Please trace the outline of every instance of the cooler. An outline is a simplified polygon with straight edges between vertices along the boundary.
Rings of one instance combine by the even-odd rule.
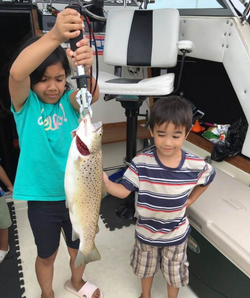
[[[190,263],[190,286],[197,295],[202,298],[250,298],[250,192],[250,188],[216,168],[216,177],[210,186],[206,191],[187,211],[188,216],[192,229],[189,239],[188,248],[188,259]]]

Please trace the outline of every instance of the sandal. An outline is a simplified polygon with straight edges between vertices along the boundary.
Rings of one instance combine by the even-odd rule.
[[[1,264],[4,260],[6,256],[10,250],[10,246],[8,246],[8,250],[7,251],[1,250],[0,251],[0,262]]]
[[[65,284],[64,286],[66,290],[79,297],[84,298],[92,298],[93,293],[99,288],[90,282],[88,280],[78,292],[77,292],[73,286],[70,279]],[[100,292],[100,298],[103,298],[103,294],[104,293]]]

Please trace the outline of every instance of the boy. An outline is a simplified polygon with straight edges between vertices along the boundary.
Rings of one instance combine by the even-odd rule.
[[[121,184],[111,182],[104,173],[104,179],[108,193],[120,198],[125,198],[133,191],[138,191],[138,197],[136,211],[138,216],[135,233],[135,244],[131,256],[131,265],[135,274],[141,278],[142,293],[140,298],[150,298],[151,289],[154,275],[159,265],[167,282],[168,298],[176,298],[180,287],[187,285],[189,281],[188,264],[186,252],[187,246],[187,238],[190,231],[190,226],[186,214],[186,208],[195,202],[198,198],[207,188],[214,178],[215,174],[213,167],[200,158],[182,150],[181,148],[192,126],[192,110],[188,103],[183,99],[177,96],[171,96],[159,99],[152,107],[150,121],[150,131],[155,143],[155,148],[137,155],[132,161],[130,167],[126,170]]]

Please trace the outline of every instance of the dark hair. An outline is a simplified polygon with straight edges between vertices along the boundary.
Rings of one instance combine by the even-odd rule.
[[[56,63],[61,63],[63,68],[65,72],[66,77],[70,75],[71,74],[71,70],[70,65],[68,59],[64,50],[61,46],[58,46],[31,74],[30,73],[31,86],[39,82],[42,78],[48,66],[58,64]],[[41,37],[34,36],[24,42],[18,52],[19,53],[27,47],[41,38]],[[67,81],[66,83],[65,90],[66,90],[70,89],[70,85]],[[17,54],[16,57],[18,56]]]
[[[191,107],[187,101],[181,97],[172,95],[172,96],[161,98],[156,101],[153,106],[151,110],[150,120],[149,125],[151,130],[153,131],[155,125],[161,125],[165,123],[168,124],[171,122],[177,127],[185,127],[187,134],[190,129],[192,125],[192,111]]]

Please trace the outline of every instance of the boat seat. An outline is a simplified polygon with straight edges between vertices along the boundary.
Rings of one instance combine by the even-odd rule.
[[[176,66],[179,51],[182,51],[182,67],[186,53],[191,52],[193,45],[191,41],[179,41],[179,30],[180,18],[178,9],[159,9],[151,10],[115,9],[108,12],[105,35],[103,57],[105,63],[114,67],[114,73],[109,73],[103,71],[99,72],[98,82],[100,90],[106,101],[113,99],[120,102],[121,106],[125,109],[126,119],[126,156],[124,160],[127,166],[136,154],[137,133],[139,109],[147,97],[159,97],[166,96],[173,93],[178,88],[174,88],[175,78],[175,74],[168,71],[163,74],[158,76],[139,79],[129,79],[123,76],[122,71],[122,67],[137,67],[150,68],[169,69]],[[134,204],[131,200],[131,208],[134,209]],[[178,84],[180,81],[181,72],[180,71]]]

